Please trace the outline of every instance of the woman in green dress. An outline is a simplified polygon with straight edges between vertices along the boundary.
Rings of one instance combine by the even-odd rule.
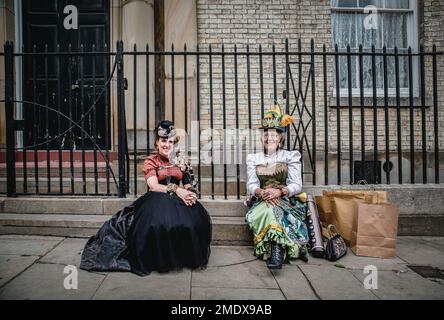
[[[267,266],[272,269],[281,269],[283,261],[298,258],[307,261],[307,244],[309,239],[307,227],[305,223],[307,209],[306,194],[302,193],[301,156],[298,151],[288,151],[283,149],[284,137],[287,126],[294,122],[293,117],[281,113],[279,106],[275,105],[266,113],[262,123],[263,135],[262,139],[263,145],[263,152],[247,155],[247,190],[250,198],[247,203],[249,207],[246,217],[247,222],[254,234],[254,255],[259,257],[268,256]]]

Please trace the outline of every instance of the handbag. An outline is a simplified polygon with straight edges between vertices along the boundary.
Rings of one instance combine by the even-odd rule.
[[[335,225],[331,224],[327,227],[329,235],[326,245],[325,252],[325,258],[330,261],[336,261],[338,260],[347,254],[347,247],[345,241],[337,231]]]

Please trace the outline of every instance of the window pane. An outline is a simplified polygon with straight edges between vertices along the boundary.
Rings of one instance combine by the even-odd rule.
[[[343,89],[348,89],[348,58],[345,56],[340,56],[338,60],[339,60],[339,76],[340,88]],[[352,88],[356,88],[358,87],[356,75],[357,67],[357,60],[355,56],[351,57],[351,66],[350,64],[352,79],[351,77],[352,84]],[[336,71],[335,65],[334,66],[334,75]],[[336,88],[336,83],[334,83],[334,87]]]
[[[408,88],[408,61],[407,57],[399,57],[399,80],[400,88]],[[388,63],[387,67],[388,71],[388,82],[389,88],[396,88],[396,70],[395,57],[391,56],[387,58]]]
[[[374,21],[376,25],[369,27],[366,23],[367,14],[358,14],[357,18],[358,22],[357,24],[360,28],[357,34],[358,43],[363,45],[364,52],[370,52],[373,45],[378,49],[382,48],[382,29],[380,26],[381,21]],[[371,56],[363,56],[363,71],[364,87],[369,89],[373,87],[372,66],[372,61]],[[377,86],[382,87],[381,79],[381,70],[380,59],[377,59],[375,64],[377,80]],[[359,81],[356,86],[359,87]],[[359,69],[359,63],[358,65],[358,71]]]
[[[359,7],[373,6],[375,6],[379,8],[382,8],[382,4],[383,0],[360,0],[359,3]]]
[[[409,0],[385,0],[386,6],[385,6],[386,8],[401,9],[409,9]]]
[[[332,0],[332,7],[357,7],[357,0]]]
[[[376,16],[375,21],[368,21],[368,14],[357,14],[357,26],[359,26],[357,34],[357,43],[363,45],[364,49],[371,49],[373,44],[376,48],[382,48],[382,29],[380,25],[383,21],[379,21],[381,16]]]
[[[408,48],[408,39],[407,24],[408,18],[407,14],[402,14],[386,13],[382,14],[384,34],[384,44],[389,48],[393,48],[396,46],[399,48]]]
[[[386,45],[389,52],[393,52],[394,47],[397,46],[400,53],[406,53],[409,45],[408,33],[409,13],[390,12],[384,13],[379,13],[376,21],[368,19],[368,14],[358,12],[354,13],[346,12],[332,12],[332,27],[334,44],[336,44],[343,53],[349,44],[353,52],[357,52],[359,44],[363,44],[364,52],[369,52],[374,44],[377,52],[381,52],[384,45]],[[349,80],[354,90],[359,89],[359,78],[360,74],[359,65],[359,59],[356,55],[351,58],[351,65],[349,66],[346,57],[342,55],[339,59],[339,84],[341,89],[348,91]],[[409,1],[398,0],[394,1],[384,0],[374,0],[342,1],[336,0],[331,2],[333,6],[352,7],[355,3],[361,7],[372,5],[394,9],[409,9]],[[373,68],[371,56],[364,55],[363,59],[362,68],[364,87],[367,93],[371,93],[373,86]],[[400,88],[408,88],[408,61],[407,57],[399,57],[399,84]],[[387,67],[388,86],[392,91],[395,87],[395,60],[393,56],[388,56]],[[383,88],[383,57],[376,57],[375,60],[376,85],[379,90]],[[348,68],[351,72],[351,79],[348,78]]]
[[[338,44],[339,49],[345,49],[350,43],[351,48],[357,48],[356,37],[356,13],[333,13],[332,16],[333,34],[333,38],[334,44]]]

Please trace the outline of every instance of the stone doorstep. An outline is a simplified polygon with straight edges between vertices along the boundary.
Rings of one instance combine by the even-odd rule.
[[[95,234],[105,221],[109,219],[111,215],[40,214],[30,214],[2,213],[0,216],[0,234],[11,234],[72,237],[89,237]],[[243,217],[228,217],[212,217],[213,233],[213,239],[215,244],[220,245],[250,245],[253,237]],[[417,235],[426,236],[444,236],[444,216],[417,217],[413,216],[401,216],[399,222],[398,235],[403,236]]]
[[[27,225],[30,226],[53,227],[55,226],[60,227],[72,227],[95,228],[99,228],[106,221],[112,217],[112,215],[92,215],[60,214],[34,214],[0,213],[0,225],[19,226],[23,226]],[[212,217],[211,219],[213,224],[220,225],[245,225],[245,219],[241,217]]]

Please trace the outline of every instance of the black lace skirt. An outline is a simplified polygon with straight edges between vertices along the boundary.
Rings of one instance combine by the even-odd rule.
[[[209,214],[199,202],[190,207],[186,206],[180,198],[159,192],[148,192],[129,205],[118,212],[102,226],[95,236],[91,237],[86,244],[82,255],[80,269],[94,271],[130,271],[139,275],[148,275],[151,271],[166,272],[186,268],[194,269],[207,266],[210,254],[210,244],[212,236],[212,228]]]

